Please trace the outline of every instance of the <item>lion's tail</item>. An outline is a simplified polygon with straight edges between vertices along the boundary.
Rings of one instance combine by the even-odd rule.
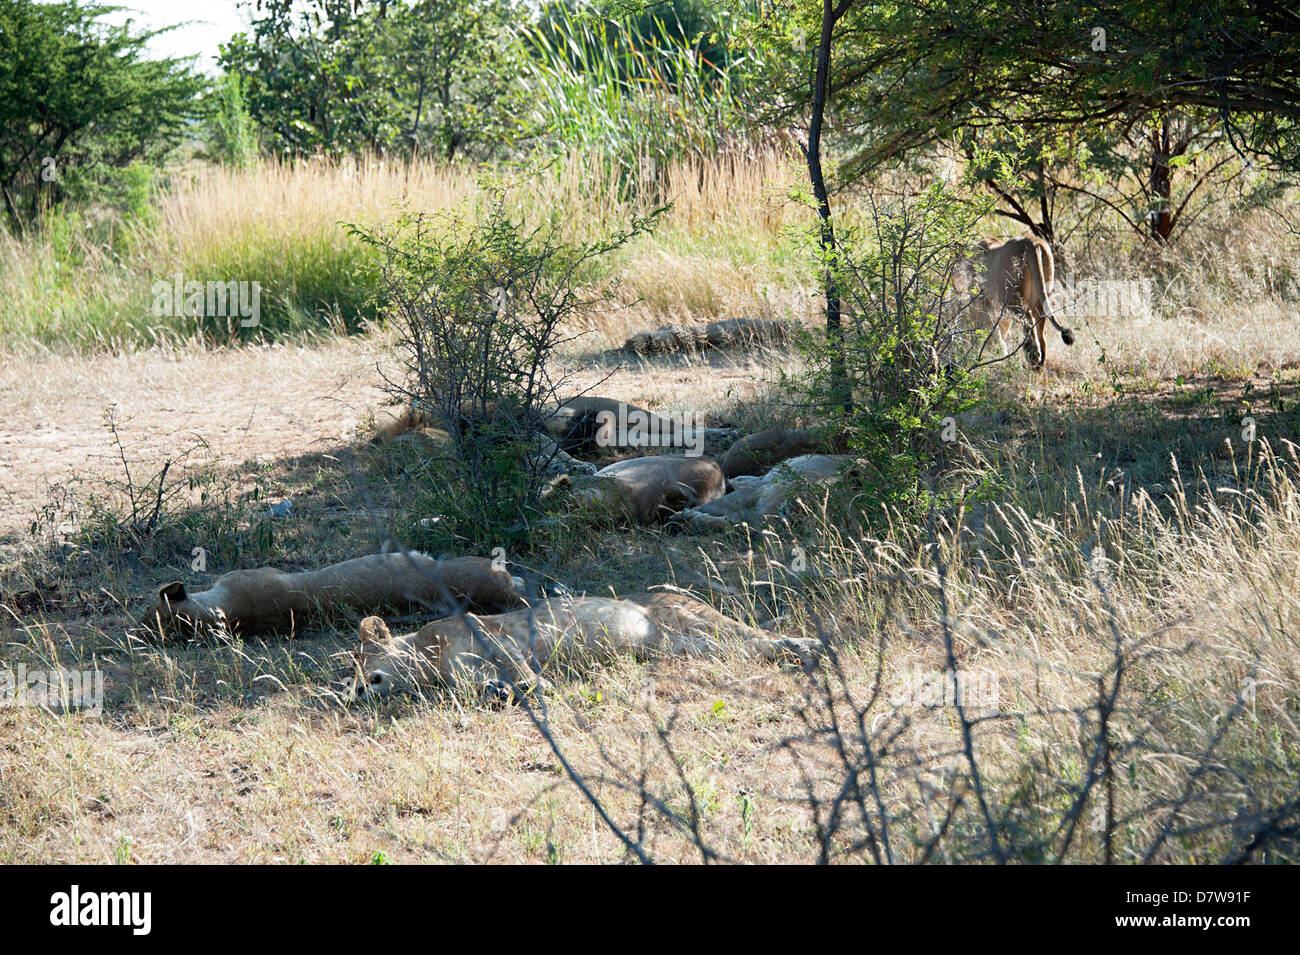
[[[1034,265],[1038,273],[1039,287],[1042,293],[1042,298],[1044,313],[1053,326],[1060,332],[1063,341],[1067,346],[1073,345],[1075,338],[1073,331],[1059,322],[1055,316],[1047,293],[1048,271],[1044,266],[1042,259],[1042,251],[1036,243],[1033,247]]]

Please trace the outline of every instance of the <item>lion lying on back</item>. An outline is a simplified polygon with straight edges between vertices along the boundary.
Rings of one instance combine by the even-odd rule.
[[[817,661],[821,646],[815,639],[779,637],[727,617],[701,601],[676,592],[636,593],[620,599],[593,597],[558,597],[539,602],[534,608],[485,617],[457,616],[432,622],[417,632],[395,638],[379,616],[362,620],[358,676],[345,682],[350,699],[436,685],[480,687],[498,695],[535,686],[543,670],[597,661],[625,653],[642,659],[655,655],[714,656],[721,650],[725,641],[736,641],[740,649],[767,661],[787,660],[808,668]]]
[[[178,580],[159,587],[156,600],[140,624],[160,636],[190,635],[224,627],[233,633],[252,634],[291,630],[311,616],[343,608],[369,612],[390,608],[417,608],[443,615],[460,611],[464,606],[481,613],[494,613],[525,606],[519,582],[484,558],[468,557],[438,560],[416,552],[376,554],[349,560],[317,570],[291,573],[268,567],[224,573],[209,589],[192,593]]]

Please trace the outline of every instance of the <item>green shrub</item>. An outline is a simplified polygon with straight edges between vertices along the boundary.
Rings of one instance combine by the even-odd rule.
[[[603,239],[573,243],[563,240],[559,216],[533,227],[511,212],[506,191],[489,186],[478,209],[468,204],[438,216],[403,214],[391,229],[371,233],[350,225],[350,231],[382,256],[378,282],[387,319],[397,324],[404,380],[388,382],[391,394],[427,412],[450,436],[452,453],[447,463],[444,505],[436,519],[443,534],[480,545],[497,546],[523,535],[540,508],[540,498],[554,455],[536,444],[540,423],[566,382],[552,377],[550,359],[585,313],[610,299],[611,289],[585,292],[580,283],[595,261],[623,247],[631,239],[649,230],[660,210]]]
[[[849,449],[867,465],[866,503],[869,507],[910,507],[928,500],[940,447],[955,437],[955,415],[974,404],[980,393],[980,346],[987,332],[973,327],[951,281],[953,263],[970,247],[972,232],[984,208],[963,200],[938,184],[913,197],[885,200],[868,195],[861,227],[842,230],[837,249],[821,262],[830,269],[842,297],[844,342],[807,333],[800,338],[811,369],[807,375],[789,383],[813,406],[828,414],[849,433]],[[836,378],[841,366],[848,388]]]

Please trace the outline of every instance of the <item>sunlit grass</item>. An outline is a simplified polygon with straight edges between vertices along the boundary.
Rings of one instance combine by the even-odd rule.
[[[572,233],[590,237],[621,229],[654,203],[626,196],[617,176],[594,154],[575,154],[545,167],[498,169],[489,182],[464,169],[430,162],[265,162],[245,171],[198,165],[175,175],[144,218],[89,228],[86,219],[103,211],[67,211],[23,241],[0,235],[0,344],[10,349],[29,344],[58,348],[122,350],[199,336],[218,342],[277,338],[355,330],[376,317],[372,295],[373,253],[348,235],[340,223],[375,224],[391,220],[403,206],[430,213],[445,211],[504,184],[519,213],[534,218],[557,216]],[[710,316],[722,308],[755,311],[766,293],[800,283],[803,277],[793,257],[788,230],[807,216],[786,194],[796,170],[778,154],[768,152],[733,162],[686,159],[664,171],[663,184],[672,207],[654,234],[633,245],[595,280],[622,281],[629,304],[644,299],[637,320],[673,319],[689,308]],[[262,320],[257,328],[241,329],[237,320],[202,315],[154,316],[152,283],[173,281],[178,274],[184,281],[259,282]]]

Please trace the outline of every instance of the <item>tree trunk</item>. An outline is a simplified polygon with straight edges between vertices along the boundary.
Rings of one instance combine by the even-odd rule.
[[[24,224],[20,213],[13,199],[9,188],[6,184],[5,186],[0,186],[0,194],[2,194],[5,201],[6,211],[12,224],[14,233],[20,240],[24,235],[25,231]]]
[[[831,350],[831,396],[847,412],[852,410],[852,398],[845,361],[845,342],[841,311],[841,298],[835,260],[837,250],[833,222],[821,162],[821,139],[829,87],[830,61],[834,24],[847,10],[850,0],[844,0],[835,8],[830,0],[824,0],[821,34],[817,48],[806,158],[819,220],[819,248],[826,264],[824,276],[826,331]]]
[[[419,137],[427,79],[422,71],[420,79],[417,102],[413,125],[409,137],[412,143],[412,157],[418,157],[420,150]]]
[[[1150,217],[1152,234],[1159,244],[1164,245],[1172,232],[1172,178],[1170,138],[1170,124],[1167,116],[1162,116],[1151,132],[1152,158],[1150,188],[1151,194],[1157,201]]]
[[[1051,205],[1048,192],[1049,186],[1043,164],[1040,162],[1035,165],[1038,183],[1041,221],[1037,230],[1037,234],[1052,246],[1056,246],[1056,239]]]

